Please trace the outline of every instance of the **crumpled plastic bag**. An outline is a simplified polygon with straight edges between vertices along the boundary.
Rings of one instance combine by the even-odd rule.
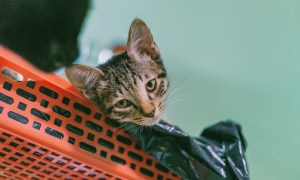
[[[231,121],[221,122],[205,129],[202,133],[200,137],[191,137],[176,126],[160,121],[160,123],[152,127],[136,130],[135,128],[128,130],[131,135],[140,145],[144,151],[155,158],[163,165],[184,179],[191,180],[213,180],[224,179],[233,180],[237,179],[244,180],[249,180],[249,174],[245,156],[246,142],[241,132],[241,126]]]

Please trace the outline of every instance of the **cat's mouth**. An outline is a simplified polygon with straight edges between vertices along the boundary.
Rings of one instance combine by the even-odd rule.
[[[152,118],[145,118],[141,124],[138,125],[147,126],[152,126],[156,124],[162,119],[162,115],[158,115]]]

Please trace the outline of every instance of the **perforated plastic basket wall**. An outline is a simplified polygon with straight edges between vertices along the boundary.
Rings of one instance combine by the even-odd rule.
[[[118,134],[114,133],[114,122],[106,119],[104,114],[86,100],[65,80],[55,75],[46,74],[36,69],[26,62],[20,57],[0,46],[0,179],[104,179],[126,179],[131,180],[156,179],[160,180],[165,179],[180,179],[139,148],[135,142],[127,133]],[[18,76],[17,80],[11,79],[4,69],[8,68],[22,75],[23,79]]]

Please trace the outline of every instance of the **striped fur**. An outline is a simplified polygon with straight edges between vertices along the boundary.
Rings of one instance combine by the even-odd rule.
[[[83,94],[101,108],[110,118],[118,120],[121,122],[131,122],[145,126],[151,126],[158,122],[161,118],[165,109],[165,101],[169,85],[166,72],[158,49],[154,41],[150,31],[144,22],[138,19],[135,19],[130,27],[127,51],[115,56],[106,63],[95,68],[83,65],[74,65],[66,69],[67,77]],[[131,104],[125,107],[120,107],[115,104],[124,99]],[[156,88],[152,91],[147,90],[147,84],[150,82],[156,82]]]

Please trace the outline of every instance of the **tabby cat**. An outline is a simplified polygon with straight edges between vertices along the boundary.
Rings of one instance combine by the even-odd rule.
[[[135,19],[132,23],[129,32],[127,47],[127,51],[113,57],[105,64],[94,67],[75,64],[65,69],[67,77],[74,86],[83,93],[85,97],[93,101],[98,107],[104,111],[109,118],[117,120],[120,122],[131,122],[143,126],[150,126],[156,124],[162,117],[165,107],[165,101],[169,85],[166,72],[160,54],[159,50],[147,25],[141,19]]]

